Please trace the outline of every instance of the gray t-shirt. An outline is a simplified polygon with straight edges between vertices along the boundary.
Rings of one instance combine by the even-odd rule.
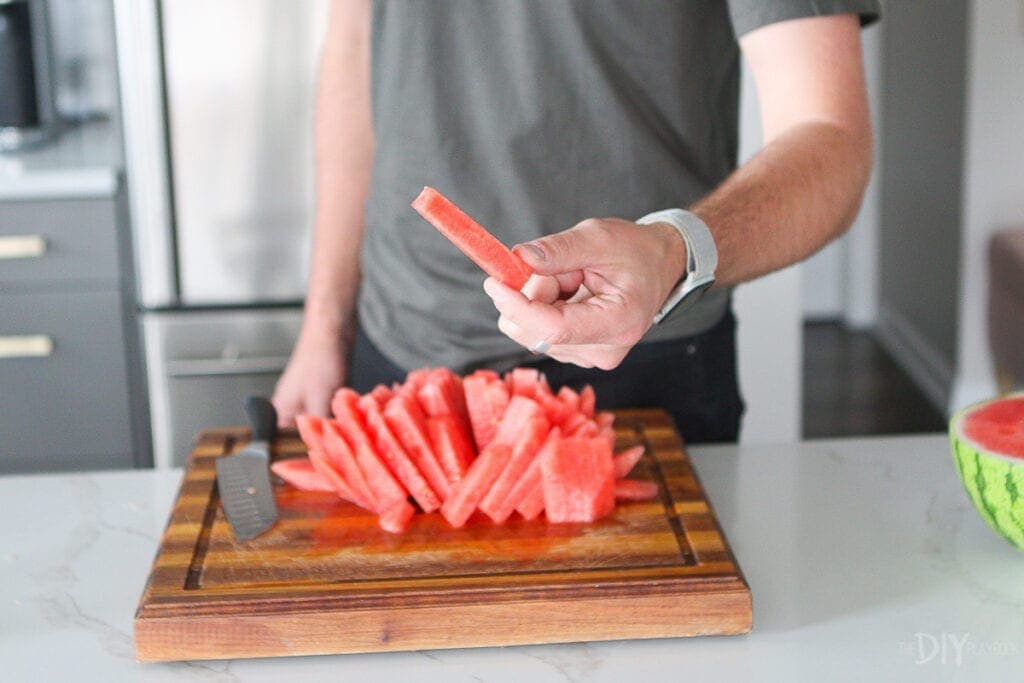
[[[438,188],[509,246],[567,228],[588,217],[637,218],[654,210],[688,206],[720,184],[736,166],[739,56],[736,36],[771,22],[806,16],[856,12],[865,23],[878,15],[876,0],[540,0],[374,1],[372,36],[372,88],[375,155],[362,256],[359,319],[368,336],[386,356],[400,366],[445,365],[459,370],[475,364],[513,365],[530,355],[496,329],[497,313],[480,285],[486,276],[408,206],[425,184]],[[644,342],[679,338],[702,332],[718,322],[729,305],[730,289],[714,288],[685,313],[670,316],[647,333]]]

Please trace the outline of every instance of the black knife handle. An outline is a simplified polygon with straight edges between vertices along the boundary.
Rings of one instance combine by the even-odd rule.
[[[276,435],[277,429],[277,415],[274,406],[268,399],[258,396],[251,396],[246,399],[245,408],[252,431],[252,440],[272,441]]]

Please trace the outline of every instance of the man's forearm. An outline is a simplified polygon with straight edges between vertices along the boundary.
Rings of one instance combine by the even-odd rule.
[[[715,281],[721,284],[738,284],[802,260],[842,233],[855,218],[871,169],[871,141],[869,131],[854,131],[824,122],[807,122],[781,133],[709,195],[691,208],[708,224],[715,238],[719,253],[719,265]]]
[[[321,61],[317,95],[315,129],[316,155],[316,203],[310,280],[306,300],[305,328],[329,334],[343,333],[353,314],[359,279],[359,256],[364,224],[364,206],[369,190],[373,145],[369,80],[369,2],[345,0],[333,6]]]

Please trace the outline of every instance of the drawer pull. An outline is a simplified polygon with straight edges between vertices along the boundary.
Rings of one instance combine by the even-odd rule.
[[[9,236],[0,236],[0,259],[37,258],[43,256],[46,251],[46,241],[41,235],[13,235]]]
[[[47,357],[52,354],[54,346],[52,338],[47,335],[9,335],[0,337],[0,359],[7,358],[34,358]]]
[[[167,362],[167,376],[175,378],[269,374],[278,374],[282,373],[288,361],[289,356],[262,356],[231,359],[214,358],[210,359],[180,359]]]

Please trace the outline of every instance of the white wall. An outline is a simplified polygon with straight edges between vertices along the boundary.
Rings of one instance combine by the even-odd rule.
[[[959,308],[958,359],[953,394],[949,407],[951,411],[996,393],[992,361],[986,338],[987,256],[988,239],[995,230],[1008,227],[1024,227],[1024,3],[1005,0],[975,0],[970,4],[968,34],[967,87],[962,205],[962,243]]]
[[[799,265],[737,287],[734,303],[738,325],[738,355],[740,387],[747,405],[740,439],[741,443],[775,443],[797,441],[801,435],[802,368],[802,330]],[[761,146],[760,115],[752,79],[744,67],[741,95],[739,159],[741,163],[751,157]]]

